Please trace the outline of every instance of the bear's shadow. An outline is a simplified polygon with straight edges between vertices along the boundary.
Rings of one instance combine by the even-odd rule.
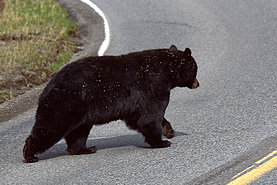
[[[144,139],[142,135],[138,133],[138,134],[127,135],[112,137],[106,138],[108,137],[96,139],[88,139],[87,142],[87,146],[89,147],[96,146],[97,150],[98,151],[104,149],[115,148],[119,147],[134,146],[139,148],[150,149],[150,147],[146,142],[145,144]],[[69,156],[70,154],[66,151],[67,145],[64,141],[55,145],[51,148],[42,154],[38,154],[39,161],[40,160],[44,160],[51,159],[63,156]],[[175,137],[183,136],[188,134],[181,132],[176,132],[175,130]]]

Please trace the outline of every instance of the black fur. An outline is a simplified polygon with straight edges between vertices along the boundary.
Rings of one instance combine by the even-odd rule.
[[[174,132],[170,124],[164,117],[165,111],[169,102],[170,90],[177,86],[182,87],[197,88],[199,85],[196,79],[197,67],[196,63],[191,55],[191,51],[187,48],[184,52],[177,50],[176,46],[171,46],[170,49],[161,49],[136,52],[120,56],[88,57],[69,64],[59,71],[52,79],[45,88],[39,99],[38,108],[36,114],[36,121],[23,149],[23,155],[27,162],[36,162],[37,158],[33,155],[43,152],[55,144],[62,138],[66,140],[68,147],[67,151],[71,154],[95,153],[96,148],[86,148],[86,140],[93,125],[102,124],[120,119],[126,122],[127,126],[140,132],[145,136],[145,141],[153,147],[166,147],[170,146],[170,142],[161,140],[163,134],[169,138],[174,136]]]

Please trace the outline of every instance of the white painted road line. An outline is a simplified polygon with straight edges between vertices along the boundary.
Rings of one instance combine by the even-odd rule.
[[[101,10],[100,8],[99,8],[93,3],[89,0],[79,0],[88,5],[96,11],[102,18],[104,22],[104,26],[105,38],[100,47],[98,51],[98,56],[103,56],[109,45],[110,41],[110,30],[108,22],[104,14]]]

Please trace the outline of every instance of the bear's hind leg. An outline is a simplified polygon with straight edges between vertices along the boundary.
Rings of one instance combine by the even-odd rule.
[[[36,154],[44,152],[56,143],[62,138],[62,133],[54,132],[47,132],[47,129],[40,127],[35,125],[33,128],[30,136],[26,138],[25,144],[23,150],[23,155],[26,161],[30,163],[33,162],[37,162],[39,158],[35,157]]]
[[[30,136],[26,138],[24,147],[23,148],[23,156],[25,160],[29,163],[36,162],[38,162],[38,158],[36,157],[35,156],[36,152],[37,153],[35,149],[34,148],[34,143],[33,145],[32,140],[31,136]]]
[[[68,146],[67,151],[72,155],[89,154],[97,152],[95,147],[91,147],[87,148],[86,145],[87,138],[89,134],[92,127],[91,125],[90,125],[85,124],[81,125],[69,133],[65,138],[66,142]]]

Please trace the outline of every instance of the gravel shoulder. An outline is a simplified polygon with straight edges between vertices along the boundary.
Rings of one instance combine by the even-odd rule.
[[[104,39],[103,21],[101,17],[92,9],[85,4],[80,1],[72,0],[57,0],[61,5],[61,6],[67,10],[69,14],[69,18],[75,22],[76,22],[80,30],[80,37],[78,41],[83,44],[81,51],[75,54],[72,58],[70,62],[74,61],[80,58],[88,56],[97,55],[97,52]],[[30,110],[31,109],[36,107],[38,100],[39,96],[47,83],[43,83],[45,84],[38,86],[31,89],[25,93],[1,104],[0,105],[0,123],[7,121],[18,115]]]

